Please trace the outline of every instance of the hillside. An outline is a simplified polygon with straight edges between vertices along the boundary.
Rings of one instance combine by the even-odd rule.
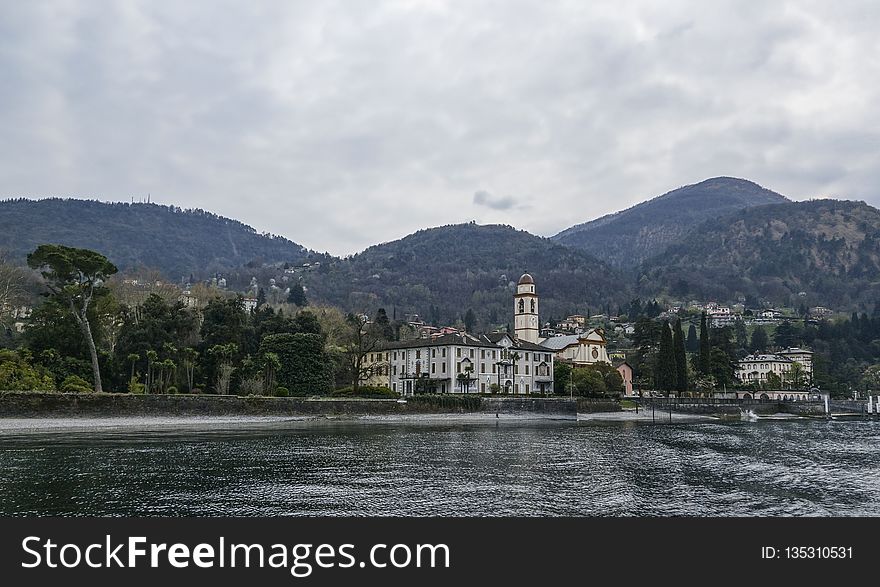
[[[646,262],[640,270],[639,290],[653,295],[662,291],[679,299],[695,298],[727,300],[748,296],[765,300],[773,304],[824,305],[836,308],[872,307],[880,297],[880,211],[862,202],[831,200],[816,200],[805,202],[794,202],[748,209],[720,219],[709,221],[696,228],[680,243]]]
[[[464,224],[421,230],[400,240],[371,247],[320,272],[309,273],[305,282],[310,298],[335,304],[343,307],[370,311],[378,307],[385,307],[390,316],[395,308],[400,319],[404,312],[416,312],[432,322],[450,322],[462,317],[469,307],[474,309],[481,326],[505,325],[512,320],[512,298],[515,283],[523,272],[528,271],[534,276],[541,299],[540,315],[545,319],[591,308],[595,313],[607,303],[622,303],[629,298],[629,287],[614,270],[586,254],[556,244],[549,240],[507,226]]]
[[[718,177],[677,189],[622,211],[564,230],[551,238],[560,244],[587,251],[614,266],[626,269],[634,268],[649,257],[680,241],[691,228],[711,218],[717,218],[750,207],[787,202],[785,197],[746,180],[726,177]]]
[[[0,201],[0,248],[9,252],[13,258],[21,260],[39,244],[52,243],[91,249],[101,252],[122,269],[142,265],[161,270],[168,277],[174,280],[194,274],[203,277],[251,262],[297,262],[309,254],[303,247],[282,237],[259,234],[250,226],[200,210],[183,210],[179,208],[152,204],[105,203],[97,201],[53,198],[41,200],[20,199]]]

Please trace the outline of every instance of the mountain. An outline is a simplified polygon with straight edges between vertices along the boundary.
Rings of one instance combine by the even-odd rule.
[[[680,188],[627,209],[565,230],[552,237],[555,242],[587,251],[614,266],[626,269],[634,268],[642,261],[682,239],[693,226],[712,218],[716,218],[750,207],[788,202],[787,198],[747,180],[725,177],[718,177]]]
[[[553,316],[559,318],[572,312],[604,309],[606,304],[617,304],[629,299],[630,288],[615,270],[585,253],[561,246],[547,239],[507,226],[469,223],[421,230],[400,240],[370,247],[363,252],[306,275],[304,283],[310,299],[331,303],[341,307],[371,311],[383,306],[391,317],[395,309],[399,319],[407,312],[416,312],[432,323],[450,322],[460,318],[472,307],[483,327],[505,325],[512,321],[512,298],[517,280],[525,271],[533,274],[540,297],[540,313],[543,319]]]
[[[654,295],[662,292],[678,299],[708,299],[729,300],[748,296],[774,304],[805,305],[822,305],[834,308],[871,308],[880,298],[880,210],[861,202],[833,200],[814,200],[750,208],[726,217],[709,221],[692,230],[684,240],[645,262],[640,271],[638,290]]]
[[[309,252],[301,246],[282,237],[257,233],[255,229],[240,222],[200,210],[183,210],[176,207],[142,203],[108,203],[86,200],[52,198],[40,200],[19,199],[0,201],[0,247],[21,261],[40,244],[49,243],[92,249],[102,253],[121,269],[142,265],[161,270],[168,278],[175,280],[192,274],[203,277],[254,261],[267,263],[282,262],[296,262],[306,258]]]

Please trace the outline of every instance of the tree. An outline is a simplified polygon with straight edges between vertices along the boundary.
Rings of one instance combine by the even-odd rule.
[[[256,308],[259,308],[266,304],[266,298],[265,289],[261,287],[258,290],[256,301]]]
[[[379,351],[382,345],[381,333],[375,323],[370,323],[365,314],[349,314],[346,319],[349,328],[348,336],[343,345],[345,357],[354,393],[356,394],[361,383],[373,375],[378,370],[385,366],[384,362],[378,361],[368,361],[368,356]]]
[[[290,288],[287,300],[288,302],[300,307],[304,307],[308,305],[308,301],[303,286],[299,283],[294,283]]]
[[[793,389],[801,389],[805,383],[806,377],[805,369],[800,362],[795,361],[792,364],[787,378]]]
[[[766,351],[770,343],[768,335],[763,326],[757,326],[752,334],[750,347],[751,351],[761,353]]]
[[[560,361],[554,361],[554,393],[559,394],[567,394],[571,376],[572,368],[570,364]]]
[[[67,305],[80,327],[90,355],[94,381],[94,391],[103,392],[97,351],[89,319],[89,308],[95,298],[107,293],[104,282],[119,270],[102,255],[93,251],[57,245],[40,245],[34,252],[28,255],[27,262],[32,269],[39,269],[51,296]]]
[[[707,312],[701,313],[700,335],[700,339],[698,369],[699,373],[704,376],[711,376],[711,346],[707,324]]]
[[[183,358],[182,363],[187,381],[188,391],[192,394],[194,386],[194,371],[199,354],[194,348],[188,347],[183,350]]]
[[[659,347],[656,359],[655,376],[655,385],[659,390],[668,392],[676,389],[676,361],[672,333],[668,323],[669,322],[664,320],[661,327],[661,335]]]
[[[476,325],[476,317],[472,308],[468,308],[467,312],[465,314],[463,319],[465,327],[465,331],[469,333],[473,332]]]
[[[277,383],[289,390],[290,395],[303,396],[313,394],[326,394],[332,390],[333,380],[332,364],[324,348],[324,341],[322,335],[307,333],[292,334],[286,333],[266,336],[261,343],[259,355],[264,358],[272,354],[276,354],[280,366],[277,370],[276,379]]]
[[[379,333],[385,341],[392,341],[394,337],[394,332],[390,321],[384,308],[378,308],[374,322]]]
[[[578,395],[583,396],[599,396],[604,395],[607,389],[604,378],[597,370],[585,367],[580,367],[572,370],[571,375],[571,381]]]
[[[27,279],[25,272],[20,268],[8,262],[4,253],[0,252],[0,323],[6,318],[12,316],[19,306],[23,304],[26,297],[26,293],[25,286]]]
[[[686,348],[687,352],[692,353],[698,353],[700,349],[699,339],[697,335],[696,327],[691,323],[688,328],[688,332],[686,342]]]
[[[21,391],[54,391],[55,385],[53,379],[42,367],[30,365],[29,356],[26,351],[18,352],[6,349],[0,349],[0,390]]]
[[[235,369],[233,362],[233,358],[236,354],[239,348],[233,343],[219,345],[215,345],[208,349],[208,355],[214,358],[216,367],[215,392],[220,395],[227,395],[229,392],[232,376]]]
[[[681,320],[677,319],[675,325],[673,336],[673,346],[676,378],[675,381],[675,390],[680,393],[687,391],[688,384],[687,359],[683,334]]]
[[[795,346],[797,343],[797,333],[793,324],[789,320],[785,320],[777,326],[774,336],[774,343],[781,348],[789,348]]]

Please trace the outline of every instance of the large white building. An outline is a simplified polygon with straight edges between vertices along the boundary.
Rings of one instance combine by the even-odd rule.
[[[499,391],[513,394],[548,393],[553,391],[554,354],[534,343],[517,339],[506,333],[474,336],[466,333],[445,335],[430,339],[420,339],[390,343],[373,357],[374,362],[383,362],[383,374],[387,374],[387,384],[392,390],[405,395],[416,393],[490,393],[494,383]]]
[[[813,353],[809,350],[797,348],[790,348],[777,353],[752,354],[737,362],[736,377],[743,383],[751,383],[766,384],[771,373],[778,377],[782,384],[793,384],[792,369],[795,363],[800,364],[802,381],[800,383],[806,387],[812,380],[813,369],[812,358]]]

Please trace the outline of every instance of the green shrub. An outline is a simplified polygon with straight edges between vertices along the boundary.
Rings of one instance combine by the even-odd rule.
[[[167,394],[178,394],[178,388],[174,386],[170,386],[166,391]]]
[[[61,387],[61,391],[65,393],[87,393],[93,391],[92,386],[82,378],[76,375],[69,375],[63,380]]]
[[[42,368],[30,364],[28,355],[5,349],[0,349],[0,390],[21,391],[54,391],[55,383],[52,377]]]
[[[332,392],[332,397],[353,397],[379,399],[396,399],[400,397],[399,393],[392,391],[390,388],[382,386],[360,386],[355,394],[353,387],[350,386],[338,389]]]
[[[289,391],[286,387],[280,386],[275,389],[275,393],[276,397],[288,397],[289,395]]]
[[[145,384],[139,383],[136,377],[130,379],[128,386],[128,392],[131,394],[145,394]]]

